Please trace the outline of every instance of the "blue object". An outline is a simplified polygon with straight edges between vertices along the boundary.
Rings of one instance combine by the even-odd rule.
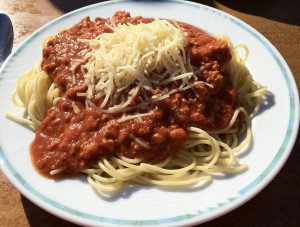
[[[9,17],[5,14],[2,14],[1,12],[0,17],[0,67],[2,64],[11,52],[13,44],[13,40],[14,36],[12,23]]]

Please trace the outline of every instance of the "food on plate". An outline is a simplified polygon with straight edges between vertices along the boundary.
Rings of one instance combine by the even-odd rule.
[[[50,178],[59,178],[70,177],[80,173],[85,173],[92,187],[105,194],[111,194],[120,190],[125,182],[164,187],[190,187],[199,182],[210,180],[213,174],[239,173],[247,168],[245,164],[240,164],[235,154],[247,147],[251,139],[251,120],[257,112],[266,89],[254,80],[245,64],[249,52],[245,45],[233,46],[229,38],[223,35],[214,37],[192,25],[178,21],[137,17],[132,17],[128,12],[118,11],[110,18],[96,18],[92,21],[88,16],[72,27],[61,31],[57,34],[46,37],[43,46],[43,57],[37,65],[17,79],[16,91],[13,96],[14,103],[25,108],[28,114],[27,118],[19,118],[9,114],[9,117],[21,123],[28,124],[36,133],[35,138],[30,147],[32,162],[39,173]],[[239,47],[245,50],[245,55],[242,59],[238,52]]]

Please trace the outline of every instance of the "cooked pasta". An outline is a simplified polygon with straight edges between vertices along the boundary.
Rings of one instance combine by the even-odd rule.
[[[251,120],[257,113],[266,88],[254,80],[245,64],[249,53],[246,45],[233,45],[227,36],[212,37],[190,25],[179,22],[154,19],[132,18],[127,12],[117,12],[112,18],[91,20],[87,17],[73,27],[46,38],[44,42],[43,60],[30,70],[17,79],[13,102],[27,111],[26,119],[7,114],[7,116],[20,123],[30,125],[37,134],[31,148],[31,155],[35,166],[40,173],[49,177],[64,177],[81,172],[87,174],[87,180],[91,186],[102,193],[110,195],[119,191],[126,184],[154,185],[160,187],[192,187],[212,179],[213,174],[239,173],[247,169],[247,164],[240,164],[237,154],[251,142]],[[204,54],[203,48],[207,48],[198,35],[215,47],[208,48]],[[47,148],[54,156],[55,162],[44,153]],[[65,47],[69,51],[61,54],[57,49]],[[238,52],[241,47],[245,53],[242,59]],[[50,164],[46,168],[40,159]],[[63,46],[67,36],[69,41]],[[241,141],[241,133],[245,135]]]

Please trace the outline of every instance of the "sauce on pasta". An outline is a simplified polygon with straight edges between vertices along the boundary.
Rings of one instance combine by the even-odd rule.
[[[186,36],[186,52],[190,57],[192,65],[200,70],[198,80],[212,84],[211,88],[202,83],[198,84],[191,89],[178,91],[166,98],[158,101],[151,107],[152,114],[141,118],[130,119],[124,122],[117,121],[123,113],[102,113],[93,108],[86,108],[83,98],[76,94],[87,91],[84,75],[79,66],[75,68],[76,84],[73,83],[71,66],[79,59],[83,59],[85,55],[91,51],[89,44],[79,40],[82,39],[92,39],[103,33],[113,32],[107,25],[109,19],[97,18],[93,21],[86,17],[73,27],[59,33],[47,43],[43,51],[42,69],[51,77],[54,82],[64,93],[59,102],[48,110],[31,146],[31,156],[36,169],[43,175],[50,177],[63,177],[73,175],[93,165],[102,158],[107,158],[119,155],[129,158],[141,158],[150,163],[158,163],[175,154],[186,140],[187,136],[187,127],[196,127],[209,131],[224,129],[229,123],[236,109],[240,106],[237,91],[232,87],[230,76],[221,70],[231,59],[230,50],[226,43],[211,36],[199,29],[184,23],[179,24]],[[128,12],[116,12],[113,18],[116,24],[129,24],[150,23],[153,19],[138,17],[132,18]],[[154,93],[159,94],[166,90],[176,89],[176,82],[154,88]],[[65,169],[54,175],[49,174],[53,170],[61,168]],[[239,117],[233,126],[239,128]],[[94,103],[102,103],[102,99],[94,99]],[[143,95],[139,94],[133,102],[137,102],[138,97]],[[74,113],[74,104],[78,110]]]

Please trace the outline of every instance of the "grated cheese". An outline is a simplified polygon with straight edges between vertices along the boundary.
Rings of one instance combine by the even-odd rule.
[[[153,115],[153,112],[149,112],[147,113],[140,113],[132,115],[127,115],[127,116],[125,115],[121,118],[116,121],[120,123],[122,122],[136,118],[138,118],[151,115],[152,113]]]
[[[92,49],[83,60],[85,64],[80,66],[86,81],[87,87],[86,93],[77,93],[81,96],[86,96],[86,107],[96,108],[100,111],[106,113],[113,113],[124,112],[134,109],[138,109],[143,104],[149,105],[161,99],[168,98],[170,94],[174,93],[179,90],[193,88],[194,85],[189,85],[188,80],[192,77],[197,80],[197,76],[185,52],[185,36],[175,20],[173,24],[166,20],[155,19],[152,23],[134,25],[130,24],[117,24],[111,19],[110,24],[106,25],[113,30],[113,33],[104,33],[92,40],[79,40],[83,42],[88,42]],[[154,94],[154,88],[158,85],[166,85],[174,82],[178,83],[181,88],[159,94]],[[132,119],[133,117],[140,117],[146,115],[138,113],[131,116],[123,115],[119,121],[122,122],[122,119]],[[102,104],[98,107],[90,100],[102,98]],[[132,105],[134,98],[140,94],[146,99],[136,99],[141,102]],[[147,98],[147,94],[152,93],[152,98]],[[75,69],[77,65],[72,66]]]
[[[132,134],[130,134],[130,138],[132,139],[137,143],[143,147],[147,149],[148,149],[152,148],[147,144],[145,143],[134,135]]]

